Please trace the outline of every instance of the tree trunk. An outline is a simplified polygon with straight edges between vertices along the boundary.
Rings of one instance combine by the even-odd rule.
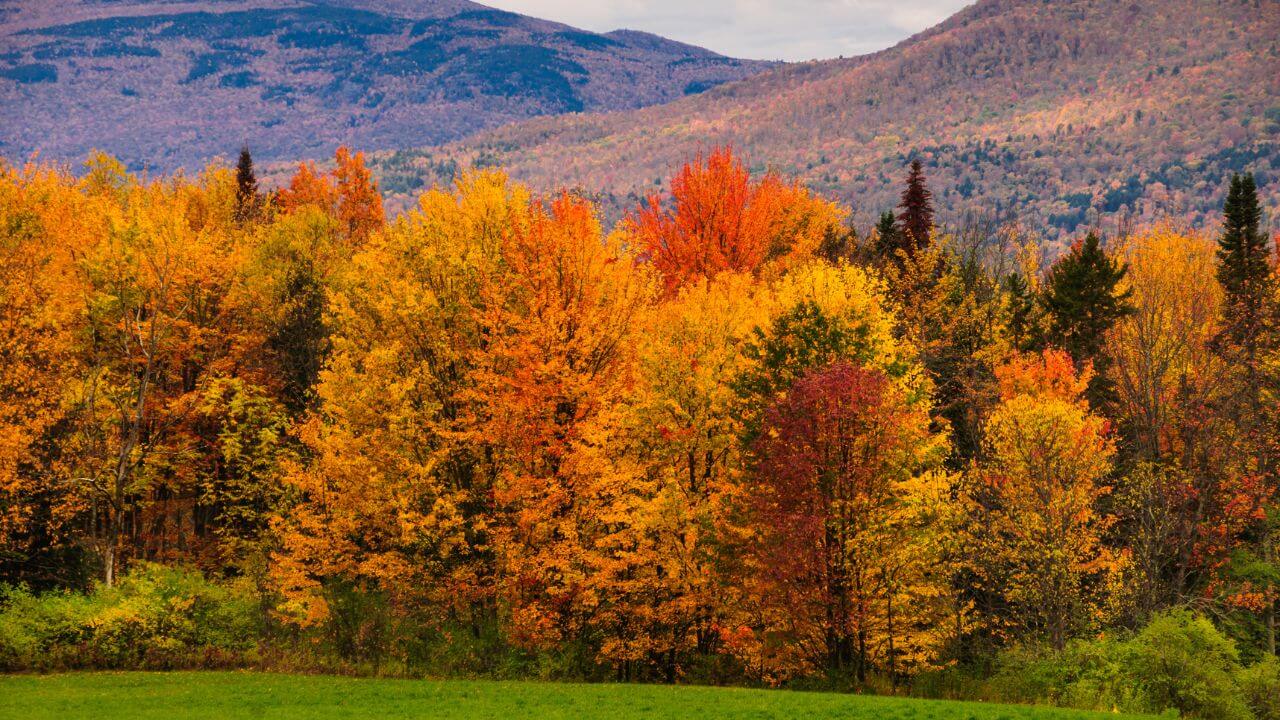
[[[887,600],[887,628],[888,650],[888,668],[892,687],[896,689],[897,685],[897,678],[894,635],[894,620],[892,590]]]
[[[114,586],[115,574],[116,546],[114,538],[108,541],[108,545],[104,553],[104,579],[106,586],[110,588]]]
[[[1277,590],[1273,585],[1265,593],[1266,601],[1265,619],[1267,631],[1268,652],[1274,657],[1277,653],[1276,622]],[[1274,565],[1276,561],[1276,557],[1274,541],[1274,534],[1269,530],[1266,535],[1265,554],[1269,562]]]

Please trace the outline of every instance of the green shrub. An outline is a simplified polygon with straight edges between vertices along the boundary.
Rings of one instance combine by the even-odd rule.
[[[1280,660],[1273,656],[1266,656],[1258,663],[1239,672],[1237,676],[1237,683],[1243,693],[1245,701],[1253,712],[1257,720],[1280,720]]]
[[[1190,716],[1207,720],[1246,720],[1252,716],[1235,681],[1240,668],[1238,652],[1233,642],[1225,636],[1208,620],[1182,609],[1158,615],[1127,644],[1124,660],[1126,670],[1147,704],[1146,710],[1157,711],[1174,708]]]
[[[1247,676],[1260,697],[1269,691],[1266,667],[1251,675],[1241,673],[1236,645],[1207,620],[1181,609],[1158,615],[1133,637],[1114,636],[1072,642],[1060,653],[1042,648],[1016,648],[1001,655],[996,673],[990,682],[992,700],[1054,704],[1082,709],[1142,713],[1162,713],[1171,711],[1202,720],[1247,720],[1253,716],[1240,680]]]
[[[43,660],[49,656],[53,647],[61,646],[68,647],[77,646],[88,640],[89,630],[88,618],[92,617],[91,600],[86,596],[69,593],[52,593],[36,596],[22,588],[0,586],[0,670],[43,669]]]
[[[244,663],[254,652],[259,634],[257,603],[252,594],[236,587],[213,584],[196,571],[141,564],[112,588],[100,586],[87,595],[64,593],[33,594],[21,588],[0,588],[0,670],[52,670],[86,668],[134,668],[219,667]]]

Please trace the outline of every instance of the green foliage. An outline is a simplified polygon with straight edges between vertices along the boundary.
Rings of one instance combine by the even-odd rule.
[[[199,502],[201,507],[211,513],[213,531],[225,544],[223,550],[228,556],[227,567],[233,567],[247,555],[255,555],[254,546],[268,526],[270,516],[281,506],[284,494],[279,475],[281,462],[290,457],[291,449],[286,442],[291,420],[281,406],[260,389],[237,378],[220,378],[211,382],[204,393],[199,406],[201,425],[210,436],[210,445],[217,451],[206,459],[199,485]]]
[[[241,587],[212,584],[196,571],[145,564],[138,566],[111,589],[100,585],[87,595],[64,593],[33,594],[22,588],[0,587],[0,670],[60,670],[86,668],[168,669],[182,667],[208,668],[241,664],[254,653],[260,628],[256,599]]]
[[[861,322],[862,318],[849,318],[833,315],[811,300],[805,300],[777,317],[768,330],[758,329],[743,353],[756,364],[736,382],[738,392],[745,398],[770,400],[786,390],[807,370],[844,360],[865,364],[871,363],[879,349],[872,326]],[[892,377],[900,377],[909,370],[905,363],[894,363],[882,369]]]
[[[894,260],[899,243],[899,231],[895,215],[890,211],[885,211],[881,215],[875,229],[875,250],[881,261]]]
[[[1096,640],[1077,640],[1060,653],[1031,648],[1016,649],[1003,654],[992,685],[997,696],[1009,701],[1044,702],[1085,709],[1114,710],[1137,713],[1164,713],[1172,710],[1201,720],[1247,720],[1254,716],[1246,700],[1265,695],[1274,679],[1265,664],[1242,673],[1235,644],[1219,632],[1209,620],[1184,610],[1175,610],[1157,615],[1146,627],[1131,637],[1105,636]]]
[[[1266,307],[1273,291],[1269,259],[1268,240],[1261,228],[1262,213],[1253,176],[1246,174],[1233,177],[1224,207],[1223,231],[1219,241],[1219,280],[1226,293],[1226,333],[1235,344],[1247,346],[1257,342],[1257,335],[1263,328]]]
[[[1268,656],[1256,664],[1239,672],[1237,676],[1237,682],[1244,696],[1246,702],[1258,720],[1280,720],[1280,660],[1273,656]]]
[[[807,370],[847,358],[863,361],[867,360],[872,349],[868,341],[865,328],[850,326],[839,318],[829,316],[814,302],[806,301],[776,319],[770,332],[758,330],[756,340],[746,351],[747,356],[759,362],[760,369],[743,380],[743,391],[770,398],[790,387],[796,379]]]
[[[1038,321],[1036,297],[1026,277],[1016,271],[1005,278],[1003,289],[1007,297],[1007,314],[1006,329],[1011,344],[1015,349],[1025,352],[1033,350],[1038,342]]]
[[[1103,250],[1099,236],[1091,233],[1054,265],[1047,278],[1041,301],[1047,316],[1048,326],[1045,339],[1048,344],[1066,350],[1079,365],[1091,362],[1096,370],[1087,395],[1092,407],[1101,408],[1108,406],[1114,392],[1107,371],[1111,361],[1105,350],[1107,334],[1117,321],[1133,311],[1129,303],[1130,292],[1119,289],[1128,271],[1123,264]]]
[[[1249,714],[1239,689],[1234,682],[1234,675],[1239,669],[1238,653],[1234,643],[1220,633],[1209,620],[1184,611],[1173,611],[1159,615],[1130,642],[1126,644],[1123,667],[1141,690],[1148,710],[1162,710],[1172,707],[1194,717],[1209,719],[1248,718]]]

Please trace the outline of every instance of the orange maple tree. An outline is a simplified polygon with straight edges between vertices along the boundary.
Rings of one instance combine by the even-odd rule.
[[[833,205],[818,198],[798,184],[786,184],[773,172],[753,181],[746,167],[729,148],[722,148],[683,166],[671,181],[671,208],[666,207],[657,193],[631,215],[630,223],[643,252],[660,272],[669,291],[697,278],[710,277],[725,271],[759,273],[766,263],[793,261],[811,254],[838,217]]]

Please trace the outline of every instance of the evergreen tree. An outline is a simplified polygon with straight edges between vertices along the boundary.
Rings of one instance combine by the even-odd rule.
[[[1027,280],[1022,274],[1014,272],[1005,278],[1004,289],[1007,299],[1007,329],[1011,343],[1015,349],[1024,352],[1043,350],[1036,320],[1036,301],[1035,294]]]
[[[236,196],[236,212],[239,219],[244,220],[252,217],[256,212],[259,199],[258,185],[249,148],[246,146],[241,148],[236,170],[237,191]]]
[[[1275,442],[1275,426],[1280,414],[1271,398],[1280,397],[1280,381],[1275,360],[1268,361],[1277,349],[1276,280],[1269,262],[1268,238],[1261,229],[1262,214],[1252,174],[1233,176],[1225,204],[1223,231],[1218,242],[1218,279],[1224,292],[1223,328],[1217,340],[1217,351],[1236,372],[1236,392],[1230,393],[1226,411],[1241,432],[1248,470],[1265,479],[1269,504],[1269,522],[1260,523],[1254,548],[1242,554],[1253,569],[1242,574],[1263,592],[1263,632],[1268,653],[1277,653],[1277,607],[1280,603],[1280,583],[1275,580],[1280,561],[1280,480],[1277,476],[1280,465],[1280,443]]]
[[[310,409],[315,399],[314,390],[322,367],[330,349],[329,328],[324,319],[325,305],[325,286],[310,262],[303,261],[289,270],[281,302],[283,311],[276,326],[268,337],[268,345],[278,354],[283,378],[283,401],[291,412],[298,414]]]
[[[1255,181],[1251,174],[1233,176],[1224,208],[1223,232],[1219,239],[1219,261],[1218,278],[1226,295],[1224,339],[1238,346],[1252,356],[1256,356],[1257,342],[1264,332],[1269,299],[1273,293],[1271,272],[1268,261],[1268,239],[1261,229],[1262,214],[1257,195]]]
[[[832,226],[827,229],[817,251],[818,256],[833,264],[853,259],[859,248],[859,241],[856,229],[852,227],[844,228]]]
[[[900,263],[897,253],[900,246],[900,235],[895,216],[891,211],[885,211],[881,216],[876,226],[875,251],[882,264],[887,260],[892,260]]]
[[[1079,367],[1091,362],[1096,370],[1087,392],[1087,399],[1094,408],[1105,408],[1111,404],[1114,394],[1107,372],[1110,360],[1106,350],[1106,335],[1118,320],[1133,311],[1128,302],[1130,293],[1118,289],[1128,270],[1103,250],[1098,235],[1091,232],[1083,242],[1076,243],[1069,254],[1058,261],[1050,271],[1041,300],[1047,318],[1046,339],[1048,344],[1067,351]]]
[[[927,189],[922,163],[917,159],[912,161],[907,180],[907,185],[902,194],[898,219],[902,231],[901,246],[912,254],[929,246],[934,226],[934,211],[932,205],[932,193]]]

